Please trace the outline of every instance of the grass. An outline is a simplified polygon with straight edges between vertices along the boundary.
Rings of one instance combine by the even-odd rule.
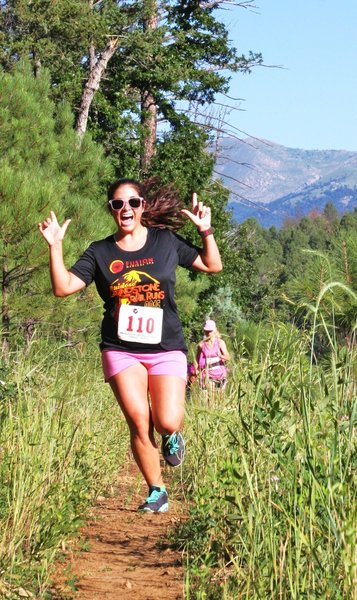
[[[330,335],[330,350],[319,362],[311,350],[314,337],[277,323],[269,331],[264,326],[248,349],[243,337],[236,344],[227,389],[207,396],[194,386],[188,403],[185,430],[188,450],[184,468],[173,477],[181,477],[189,508],[189,518],[174,533],[175,543],[183,549],[187,566],[185,580],[186,600],[323,599],[342,600],[356,598],[356,448],[354,435],[357,407],[356,381],[357,369],[356,345],[338,347]],[[103,383],[97,348],[69,347],[44,340],[34,340],[26,350],[14,352],[10,365],[2,366],[0,391],[0,593],[11,594],[22,588],[45,600],[50,583],[51,567],[63,543],[75,534],[97,496],[105,493],[125,459],[128,446],[127,428],[107,386]]]
[[[83,355],[79,349],[37,340],[33,342],[27,350],[14,352],[10,365],[2,367],[0,394],[0,522],[0,581],[7,590],[15,589],[19,584],[39,597],[44,597],[50,580],[51,566],[65,540],[76,532],[86,516],[88,509],[98,494],[103,494],[124,461],[128,443],[126,427],[109,390],[104,384],[96,349]]]
[[[189,451],[185,471],[185,486],[191,508],[189,518],[175,533],[176,543],[185,551],[187,558],[186,598],[213,599],[274,599],[329,598],[336,600],[356,597],[356,513],[355,442],[353,435],[357,401],[355,371],[357,351],[333,350],[322,365],[309,363],[310,338],[277,325],[266,344],[246,358],[240,348],[231,372],[229,385],[224,392],[207,399],[198,388],[194,389],[187,413],[185,429]]]

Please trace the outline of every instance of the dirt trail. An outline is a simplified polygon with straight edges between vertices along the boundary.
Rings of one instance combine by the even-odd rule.
[[[55,579],[55,596],[57,600],[73,598],[77,600],[180,600],[184,599],[182,558],[181,554],[171,548],[168,539],[168,533],[183,516],[180,502],[170,499],[170,511],[165,514],[142,514],[137,512],[137,507],[147,495],[147,487],[141,484],[135,467],[130,466],[126,472],[120,474],[114,497],[106,498],[99,498],[97,504],[93,509],[91,518],[81,532],[81,540],[78,547],[83,549],[66,551],[64,563],[58,567]]]

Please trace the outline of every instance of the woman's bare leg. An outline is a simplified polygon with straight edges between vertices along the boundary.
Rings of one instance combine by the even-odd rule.
[[[153,375],[149,377],[149,388],[151,400],[152,414],[153,423],[156,431],[162,435],[166,434],[170,434],[181,429],[183,422],[186,386],[186,382],[180,377],[168,375]]]
[[[152,414],[148,400],[148,378],[146,368],[140,364],[136,364],[113,376],[109,380],[112,390],[127,421],[130,431],[132,451],[136,462],[149,487],[153,485],[159,486],[163,485],[163,481],[161,472],[159,452],[154,439]]]

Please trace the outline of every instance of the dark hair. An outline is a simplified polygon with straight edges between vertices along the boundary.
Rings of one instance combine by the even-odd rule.
[[[170,185],[161,186],[158,177],[153,177],[142,183],[137,180],[129,178],[124,178],[114,181],[109,187],[107,191],[108,200],[112,199],[115,192],[118,188],[124,185],[130,185],[135,189],[140,197],[144,198],[146,203],[144,212],[141,220],[143,225],[150,227],[169,228],[173,230],[179,229],[184,224],[184,217],[179,211],[184,207],[179,197],[178,191],[173,189]]]
[[[110,200],[112,199],[115,192],[118,188],[124,185],[129,185],[134,188],[135,188],[137,192],[140,197],[144,197],[145,191],[141,183],[135,179],[127,178],[123,178],[117,180],[110,184],[107,191],[107,199]]]

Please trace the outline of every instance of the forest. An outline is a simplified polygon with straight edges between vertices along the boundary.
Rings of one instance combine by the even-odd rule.
[[[101,379],[99,346],[102,305],[93,285],[71,298],[53,298],[48,266],[48,251],[36,227],[53,210],[61,221],[72,219],[65,240],[65,264],[70,267],[91,241],[113,233],[113,225],[106,207],[106,186],[118,177],[155,178],[178,189],[186,207],[194,191],[212,208],[212,220],[224,267],[221,273],[208,276],[182,270],[177,271],[177,303],[192,358],[206,318],[215,319],[232,355],[228,388],[205,406],[199,390],[194,390],[186,415],[186,434],[193,447],[185,465],[184,486],[190,500],[190,516],[172,536],[187,558],[187,598],[320,598],[347,599],[356,594],[355,431],[357,401],[357,210],[339,215],[331,201],[301,219],[266,229],[253,219],[237,224],[228,208],[229,192],[214,175],[214,142],[222,133],[222,120],[217,116],[216,96],[229,93],[229,78],[233,71],[248,75],[263,60],[259,51],[243,55],[230,43],[228,31],[219,18],[220,3],[97,0],[5,1],[0,2],[0,203],[1,312],[0,419],[0,597],[17,598],[19,589],[29,590],[37,598],[50,598],[51,566],[59,556],[63,541],[75,535],[99,492],[103,493],[126,458],[128,443],[125,427]],[[180,233],[198,245],[200,238],[190,223],[185,223]],[[238,2],[243,11],[252,2]]]

